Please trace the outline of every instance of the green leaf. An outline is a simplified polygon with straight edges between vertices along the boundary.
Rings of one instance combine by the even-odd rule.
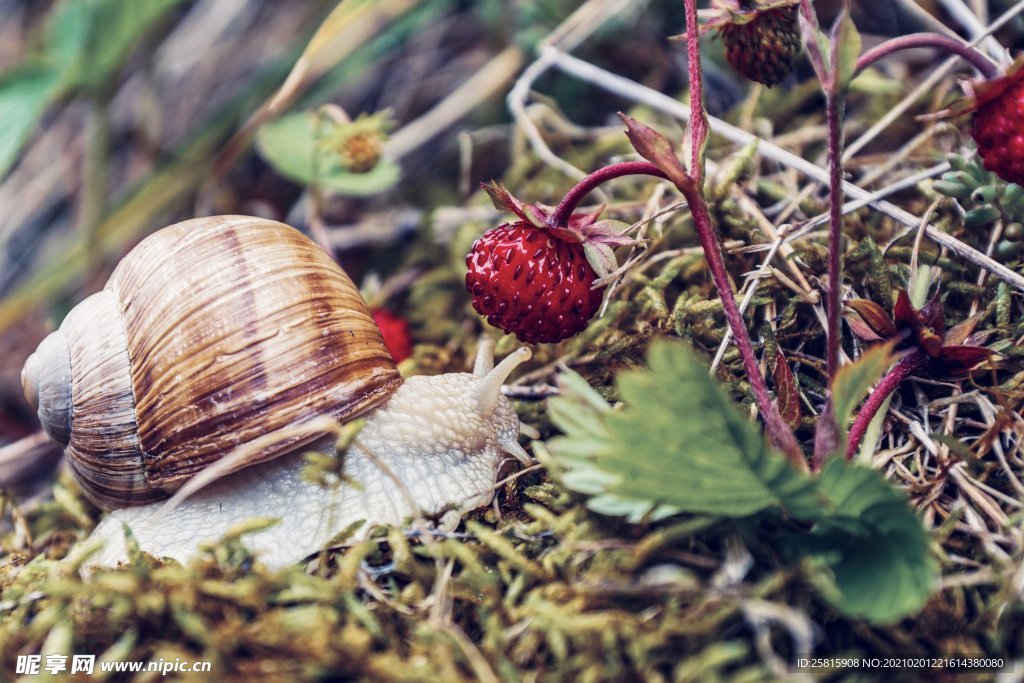
[[[833,509],[816,524],[809,535],[794,537],[798,548],[828,570],[823,592],[825,597],[844,613],[879,624],[888,624],[919,610],[937,585],[937,565],[929,553],[929,538],[918,517],[908,505],[905,495],[891,486],[878,471],[848,462],[841,458],[831,458],[819,477],[819,488],[828,498]]]
[[[890,366],[892,361],[891,354],[894,343],[890,342],[872,347],[855,362],[844,366],[837,372],[832,384],[832,399],[836,421],[843,432],[847,427],[855,407],[862,400],[872,386]]]
[[[856,457],[858,462],[869,465],[876,451],[876,447],[882,434],[882,430],[892,398],[891,393],[884,401],[870,422],[861,441],[860,448]]]
[[[23,67],[0,76],[0,120],[3,124],[0,128],[0,179],[4,176],[14,163],[21,149],[31,135],[40,117],[57,92],[60,77],[58,73],[44,66],[37,65]]]
[[[383,192],[396,184],[402,175],[400,169],[394,162],[384,158],[368,173],[351,173],[342,168],[338,155],[322,148],[317,142],[327,134],[327,127],[318,125],[318,116],[310,112],[300,112],[285,116],[262,127],[257,135],[257,148],[266,161],[271,164],[278,173],[292,180],[307,185],[315,185],[323,189],[350,196],[367,196]]]
[[[181,0],[64,0],[49,18],[45,38],[47,57],[54,66],[62,71],[65,88],[72,89],[76,87],[97,88],[111,82],[125,57],[144,35]]]
[[[835,71],[835,93],[844,93],[847,89],[855,74],[856,64],[861,52],[861,37],[846,7],[845,7],[833,28],[831,44],[832,54],[832,61]]]
[[[604,505],[607,496],[636,502],[633,511],[665,509],[730,517],[745,517],[770,507],[783,506],[794,518],[817,518],[821,508],[813,480],[791,466],[784,456],[769,448],[757,427],[736,411],[733,399],[708,376],[706,368],[684,344],[657,339],[651,346],[647,370],[621,372],[617,381],[625,406],[615,410],[595,407],[595,393],[581,378],[563,386],[562,396],[549,400],[551,419],[566,435],[550,440],[547,447],[565,485],[574,490],[602,497],[597,504]]]

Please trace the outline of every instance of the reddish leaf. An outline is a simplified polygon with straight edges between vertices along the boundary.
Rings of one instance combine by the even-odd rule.
[[[887,312],[878,304],[866,299],[852,299],[846,302],[847,307],[853,310],[861,322],[868,327],[873,336],[866,336],[858,332],[857,323],[852,320],[856,317],[848,314],[847,319],[855,334],[863,339],[871,341],[890,338],[898,332]]]
[[[995,331],[993,330],[983,330],[985,331],[976,332],[967,337],[963,345],[974,346],[979,346],[983,345],[994,335]],[[951,347],[957,344],[950,343]],[[984,312],[978,315],[984,315]]]
[[[594,211],[590,213],[574,213],[569,217],[568,226],[573,229],[582,231],[589,226],[592,226],[598,219],[606,207],[602,205]]]
[[[626,234],[630,228],[629,224],[613,220],[602,220],[586,227],[581,230],[587,242],[606,244],[613,247],[638,245],[643,241]]]
[[[574,243],[581,243],[585,241],[583,236],[579,231],[569,228],[559,228],[548,225],[547,230],[551,233],[556,235],[565,242]]]
[[[805,456],[792,431],[782,418],[777,401],[773,399],[769,405],[769,412],[765,419],[767,433],[772,446],[786,455],[795,466],[804,471],[808,469]]]
[[[917,329],[920,325],[920,321],[906,291],[901,289],[898,293],[897,298],[893,310],[893,319],[897,327],[908,327],[912,329]]]
[[[792,429],[796,430],[800,426],[801,411],[800,398],[795,377],[791,369],[780,352],[776,358],[773,371],[773,376],[780,415],[787,425]]]
[[[870,342],[880,341],[885,339],[879,335],[854,311],[847,311],[845,318],[851,330],[856,336],[862,340]]]
[[[952,375],[965,373],[978,364],[991,358],[993,354],[989,349],[978,346],[946,346],[941,349],[939,360],[944,371]]]
[[[948,330],[944,336],[944,343],[952,346],[964,345],[972,334],[977,324],[985,313],[979,313],[964,320]]]
[[[657,131],[620,112],[619,117],[627,127],[627,136],[635,150],[645,159],[659,168],[681,191],[685,188],[692,190],[693,183],[673,149],[671,144]]]
[[[945,328],[944,314],[940,297],[937,293],[920,310],[918,316],[922,324],[930,327],[933,331],[942,332]]]

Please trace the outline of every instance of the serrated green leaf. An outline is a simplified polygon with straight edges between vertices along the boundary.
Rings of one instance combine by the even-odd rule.
[[[937,567],[928,550],[929,538],[920,520],[908,506],[905,495],[891,486],[878,471],[848,462],[841,458],[833,458],[826,464],[819,479],[819,488],[833,507],[831,513],[819,520],[809,535],[795,538],[795,543],[806,553],[828,568],[830,575],[824,594],[835,606],[847,614],[880,624],[888,624],[919,610],[937,585]]]
[[[550,440],[547,447],[555,463],[563,468],[562,479],[567,486],[581,492],[646,502],[648,509],[660,505],[680,511],[741,517],[775,506],[782,506],[796,518],[816,517],[821,509],[812,479],[794,469],[782,455],[770,449],[757,427],[737,412],[732,398],[707,375],[706,367],[685,345],[659,340],[651,344],[647,370],[622,372],[616,380],[625,404],[620,410],[598,412],[586,397],[589,387],[579,396],[580,388],[563,387],[563,395],[549,401],[551,419],[566,435]]]
[[[855,407],[864,397],[873,384],[878,380],[891,364],[892,360],[891,356],[893,344],[890,342],[872,347],[855,362],[844,366],[837,372],[832,384],[832,397],[835,419],[841,430],[845,431]]]
[[[0,76],[0,120],[3,124],[0,128],[0,179],[4,176],[14,163],[21,149],[31,135],[39,119],[52,99],[57,95],[60,78],[60,73],[42,65],[23,67]]]
[[[317,143],[320,137],[316,115],[310,112],[300,112],[285,116],[263,126],[257,134],[256,145],[261,155],[280,174],[294,181],[350,196],[368,196],[382,192],[390,188],[400,180],[401,174],[400,168],[391,160],[381,159],[373,169],[366,173],[351,173],[342,168],[338,155],[323,149]]]

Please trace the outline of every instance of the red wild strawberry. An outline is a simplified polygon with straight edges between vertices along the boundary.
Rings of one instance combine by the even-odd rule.
[[[1006,75],[975,88],[976,108],[974,113],[972,134],[986,169],[993,172],[1005,181],[1024,185],[1024,61]]]
[[[626,236],[611,222],[597,220],[600,210],[590,214],[572,214],[564,220],[565,226],[557,226],[553,213],[543,206],[523,204],[498,184],[484,187],[497,208],[515,214],[520,220],[491,229],[476,241],[467,257],[466,288],[472,294],[474,310],[486,317],[489,323],[529,343],[558,342],[583,330],[601,305],[603,287],[593,288],[595,280],[612,272],[617,264],[612,247],[632,244],[636,241]]]
[[[466,286],[473,296],[473,306],[491,325],[513,333],[522,341],[529,343],[556,342],[580,332],[599,308],[602,298],[601,290],[590,288],[597,275],[586,259],[582,244],[568,242],[547,229],[524,222],[504,224],[485,233],[473,246],[467,260]]]
[[[381,333],[385,346],[397,364],[410,356],[412,351],[412,344],[408,324],[403,318],[386,309],[373,309],[371,314]]]

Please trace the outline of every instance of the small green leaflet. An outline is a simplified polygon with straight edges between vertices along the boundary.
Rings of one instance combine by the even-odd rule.
[[[893,343],[889,342],[872,347],[853,363],[845,365],[837,372],[832,384],[832,399],[836,421],[841,431],[845,433],[855,407],[865,396],[873,385],[891,365]]]
[[[401,176],[400,168],[392,161],[384,158],[368,173],[353,173],[342,168],[336,155],[320,147],[317,142],[322,135],[326,135],[327,127],[323,125],[323,131],[318,131],[318,116],[311,112],[300,112],[287,115],[263,126],[258,133],[256,143],[261,156],[281,175],[305,185],[315,185],[326,190],[349,196],[367,196],[383,192],[396,184]]]
[[[831,47],[833,52],[832,59],[835,70],[835,92],[844,93],[848,88],[855,75],[856,66],[861,50],[861,38],[847,9],[845,7],[832,30]]]

